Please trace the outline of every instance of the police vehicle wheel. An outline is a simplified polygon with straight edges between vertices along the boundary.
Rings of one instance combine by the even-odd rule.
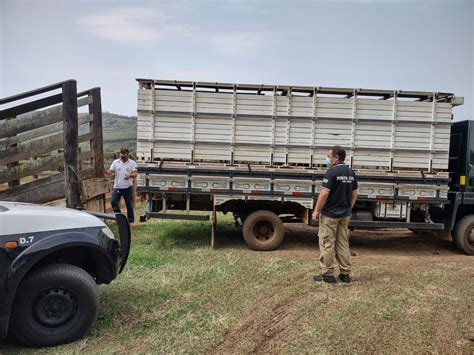
[[[474,255],[474,215],[470,215],[464,217],[456,223],[456,225],[452,234],[454,245],[455,243],[456,248],[460,250],[469,255]]]
[[[273,212],[265,210],[262,210],[251,213],[245,220],[242,231],[245,240],[250,249],[262,251],[275,250],[282,243],[284,236],[284,226],[280,218]]]
[[[81,268],[67,264],[51,264],[42,267],[32,273],[22,282],[17,290],[12,310],[10,325],[10,331],[17,340],[27,345],[36,347],[57,345],[77,340],[84,336],[97,317],[99,306],[99,293],[95,282],[91,276]]]

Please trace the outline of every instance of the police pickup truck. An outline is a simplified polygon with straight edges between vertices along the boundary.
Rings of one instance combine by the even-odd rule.
[[[51,346],[70,342],[81,338],[89,329],[97,317],[99,304],[98,284],[108,284],[122,271],[126,263],[130,247],[130,229],[126,217],[121,214],[112,215],[94,212],[21,203],[0,201],[0,338],[4,338],[9,334],[22,343],[29,346]],[[118,226],[120,240],[115,239],[112,231],[99,218],[114,219]]]

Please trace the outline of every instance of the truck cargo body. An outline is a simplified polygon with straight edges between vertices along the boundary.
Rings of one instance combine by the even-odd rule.
[[[149,206],[146,217],[197,219],[196,215],[169,214],[169,210],[195,210],[214,211],[230,212],[244,223],[249,214],[262,210],[271,211],[285,221],[303,221],[310,224],[310,214],[321,188],[322,178],[327,169],[324,164],[327,149],[336,144],[344,147],[347,153],[346,162],[356,172],[359,182],[359,196],[351,223],[352,227],[401,227],[429,229],[445,229],[443,221],[434,222],[430,216],[430,209],[441,209],[450,204],[449,168],[453,163],[449,158],[453,106],[461,104],[463,99],[448,93],[302,87],[170,81],[138,79],[137,160],[139,164],[138,191],[148,196]]]

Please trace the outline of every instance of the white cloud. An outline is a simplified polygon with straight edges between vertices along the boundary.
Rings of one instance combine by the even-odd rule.
[[[188,34],[191,29],[181,25],[169,25],[169,19],[164,14],[152,9],[138,9],[134,7],[121,7],[123,8],[113,9],[107,12],[87,15],[79,19],[78,23],[84,31],[101,39],[130,44],[141,44],[154,42],[178,36],[182,36]]]
[[[260,51],[269,45],[273,42],[273,35],[271,33],[254,31],[255,32],[231,32],[215,34],[210,37],[210,41],[216,50],[224,54],[240,56],[246,55]]]
[[[244,56],[262,51],[270,46],[274,42],[275,32],[262,30],[217,32],[188,24],[182,24],[179,17],[171,16],[167,13],[150,8],[121,7],[98,13],[88,14],[77,20],[81,30],[97,38],[124,44],[128,44],[140,46],[168,40],[179,40],[186,44],[196,44],[207,47],[223,55],[236,56]]]

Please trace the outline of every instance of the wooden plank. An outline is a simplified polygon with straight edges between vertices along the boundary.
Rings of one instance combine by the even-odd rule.
[[[96,197],[104,194],[110,192],[110,181],[106,178],[102,177],[93,178],[89,179],[83,181],[83,185],[85,189],[81,195],[81,200],[83,203]]]
[[[57,156],[51,156],[34,161],[14,167],[9,168],[0,175],[0,184],[13,180],[22,178],[33,175],[37,175],[42,172],[47,171],[58,170],[63,164],[63,159],[62,154]]]
[[[62,122],[55,123],[27,131],[11,137],[0,139],[0,148],[19,143],[35,139],[43,136],[50,135],[57,132],[62,132],[63,126]],[[92,115],[88,114],[81,114],[79,120],[79,125],[86,124],[92,120]]]
[[[54,105],[60,103],[62,99],[62,94],[56,94],[58,95],[53,95],[23,104],[19,105],[0,111],[0,120],[6,119],[10,117],[15,117],[25,113],[29,112]]]
[[[52,171],[60,169],[63,165],[63,154],[59,153],[58,155],[50,156],[29,161],[27,163],[18,165],[18,166],[9,168],[3,171],[0,170],[0,184],[13,180],[19,179],[30,176],[34,175],[38,175],[46,171]],[[93,154],[90,150],[86,152],[81,152],[80,157],[81,160],[90,159]]]
[[[58,150],[63,147],[62,140],[62,132],[60,132],[50,136],[17,146],[8,148],[4,150],[0,151],[0,164],[7,164],[13,162],[19,161],[42,155],[50,152],[54,150]]]
[[[59,173],[49,177],[37,180],[6,190],[0,192],[0,200],[34,203],[43,203],[59,199],[64,197],[65,185],[63,173]]]
[[[0,138],[10,137],[21,133],[27,131],[62,121],[62,106],[60,105],[48,109],[26,113],[10,119],[0,120]],[[88,97],[78,99],[78,104],[88,104],[91,99]]]
[[[63,146],[63,133],[59,132],[50,136],[20,145],[0,151],[0,164],[10,164],[8,163],[24,160],[46,154],[52,151],[61,149]],[[93,133],[89,132],[79,137],[79,142],[84,142],[89,140],[93,137]]]

